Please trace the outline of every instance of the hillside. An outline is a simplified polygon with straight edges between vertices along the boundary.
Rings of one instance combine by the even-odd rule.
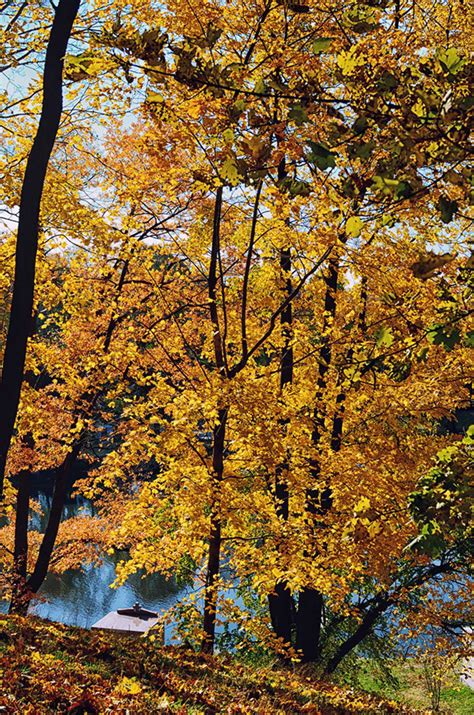
[[[2,713],[42,714],[58,712],[73,715],[104,713],[203,713],[210,715],[217,713],[306,713],[328,715],[350,713],[390,713],[413,712],[393,702],[321,682],[287,670],[250,666],[222,657],[202,656],[179,648],[157,647],[155,642],[111,638],[107,635],[38,620],[1,616],[0,621],[0,709]]]

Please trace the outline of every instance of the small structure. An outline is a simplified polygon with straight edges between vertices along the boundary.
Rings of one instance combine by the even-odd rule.
[[[137,602],[132,608],[120,609],[111,612],[92,625],[93,629],[109,630],[119,634],[133,635],[137,636],[145,634],[151,628],[157,624],[159,619],[159,614],[145,609]]]

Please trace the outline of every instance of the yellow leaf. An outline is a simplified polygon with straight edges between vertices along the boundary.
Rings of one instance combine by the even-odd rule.
[[[224,162],[221,169],[221,177],[233,186],[238,185],[240,177],[238,169],[236,163],[232,157],[228,157]]]
[[[348,219],[346,223],[346,231],[347,235],[354,238],[359,236],[363,227],[363,221],[359,217],[353,216]]]

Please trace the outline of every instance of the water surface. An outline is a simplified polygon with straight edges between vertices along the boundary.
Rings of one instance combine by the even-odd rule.
[[[30,606],[30,612],[41,617],[71,625],[89,628],[110,611],[130,607],[137,601],[146,608],[158,612],[167,609],[177,602],[188,589],[157,574],[144,577],[141,573],[131,575],[124,585],[113,589],[109,586],[115,581],[115,565],[126,553],[112,555],[105,555],[100,565],[91,565],[79,570],[71,570],[59,575],[49,574],[39,592],[39,600]],[[32,513],[30,527],[43,531],[52,499],[52,485],[50,479],[42,477],[35,480],[31,497],[40,503],[43,514]],[[90,501],[79,495],[69,495],[64,508],[63,519],[67,519],[84,513],[93,514],[95,509]],[[4,602],[0,602],[0,611],[6,611],[8,605]]]

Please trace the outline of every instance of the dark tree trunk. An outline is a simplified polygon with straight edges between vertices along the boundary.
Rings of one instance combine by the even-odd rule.
[[[275,588],[274,593],[269,595],[268,599],[271,622],[275,635],[286,643],[291,645],[294,609],[293,599],[289,590],[283,583],[278,583]],[[284,343],[282,350],[280,362],[280,387],[283,392],[285,386],[292,383],[294,362],[291,330],[293,319],[292,303],[290,301],[282,312],[280,320]],[[286,479],[287,463],[283,463],[277,467],[275,478],[275,494],[277,515],[286,522],[289,512],[289,493]],[[291,253],[289,248],[280,250],[280,267],[286,276],[285,287],[286,296],[291,295],[292,285],[290,274],[291,268]],[[286,424],[283,423],[282,427],[286,428]]]
[[[294,605],[293,599],[289,590],[283,583],[278,583],[275,588],[274,593],[270,594],[268,598],[271,622],[274,633],[279,638],[283,639],[284,643],[291,644],[292,636]]]
[[[73,468],[80,451],[80,443],[76,442],[64,460],[61,466],[56,470],[53,497],[46,527],[32,574],[27,577],[29,503],[30,499],[30,475],[26,472],[20,475],[17,495],[15,533],[14,560],[15,568],[9,612],[26,615],[30,598],[38,592],[47,575],[61,520],[68,486]]]
[[[375,626],[381,615],[392,605],[397,602],[400,592],[407,592],[417,588],[444,573],[452,573],[456,568],[453,563],[445,562],[433,564],[425,570],[417,570],[411,579],[407,581],[400,580],[395,578],[393,583],[397,582],[396,588],[390,593],[386,592],[380,595],[366,612],[357,628],[340,646],[334,655],[329,661],[324,672],[328,674],[333,673],[342,660],[368,636],[372,633]]]
[[[45,578],[48,572],[51,557],[55,544],[61,520],[72,468],[79,454],[81,446],[80,442],[76,442],[64,460],[56,475],[53,497],[46,527],[41,544],[34,569],[27,581],[28,590],[32,593],[37,593]]]
[[[202,644],[202,652],[212,653],[214,648],[216,616],[217,592],[217,580],[219,575],[220,565],[221,533],[220,506],[220,490],[224,467],[224,452],[227,410],[221,409],[218,416],[218,423],[213,432],[213,455],[212,459],[213,477],[214,502],[212,506],[208,561],[206,577],[203,624],[204,636]]]
[[[13,290],[0,387],[0,496],[3,495],[3,486],[8,452],[14,429],[18,408],[23,377],[27,343],[32,316],[36,260],[38,241],[40,208],[47,168],[59,126],[62,109],[62,83],[63,63],[73,23],[78,11],[80,0],[59,0],[53,21],[46,54],[43,82],[43,99],[41,115],[36,135],[28,158],[21,192]]]
[[[204,604],[203,627],[204,635],[201,645],[202,652],[213,653],[215,638],[216,612],[217,602],[217,584],[220,568],[221,532],[220,503],[220,491],[224,468],[224,454],[227,413],[226,407],[219,407],[217,423],[213,430],[212,465],[212,497],[209,542],[209,547],[204,598]],[[210,319],[213,331],[214,353],[217,368],[222,379],[226,379],[226,364],[224,354],[225,349],[220,328],[217,301],[218,268],[220,253],[220,227],[223,189],[219,187],[216,192],[211,253],[208,277],[208,288]]]
[[[320,650],[321,628],[324,603],[322,593],[310,587],[304,589],[299,593],[297,624],[296,647],[301,651],[303,662],[312,662],[320,659]],[[338,257],[332,257],[329,262],[328,272],[325,278],[326,286],[324,305],[323,335],[325,336],[319,353],[319,369],[316,400],[318,403],[323,398],[327,383],[328,373],[331,362],[331,345],[327,335],[327,329],[336,316],[336,297],[339,267]],[[310,471],[315,487],[308,490],[306,500],[306,507],[310,529],[314,529],[314,522],[317,515],[324,515],[332,506],[332,495],[331,486],[328,482],[323,488],[315,485],[320,481],[320,462],[317,456],[312,459],[310,466]],[[324,429],[325,411],[317,406],[314,411],[313,422],[312,442],[315,448],[318,448]],[[306,557],[311,558],[308,553]]]
[[[303,661],[314,661],[320,659],[320,644],[322,619],[324,603],[322,595],[313,589],[305,589],[300,595],[299,603],[297,647],[303,651]],[[346,393],[341,389],[337,396],[332,425],[330,447],[335,453],[341,449]],[[308,511],[312,516],[323,515],[332,508],[332,492],[331,485],[328,480],[323,489],[310,491],[308,503]],[[334,320],[336,313],[336,301],[338,274],[338,259],[333,259],[330,263],[328,274],[326,278],[325,311],[326,316]],[[318,397],[321,398],[327,383],[327,373],[329,369],[331,360],[331,349],[329,343],[323,343],[320,355],[318,386]],[[367,281],[365,276],[362,280],[361,301],[361,309],[358,321],[358,326],[361,331],[365,331],[365,322],[367,302]],[[320,412],[315,411],[312,440],[315,445],[319,444],[324,424],[324,415]],[[318,480],[320,473],[319,461],[315,459],[312,466],[312,477]],[[347,356],[347,362],[351,361],[353,354],[352,347]],[[314,639],[310,634],[311,628],[314,632]],[[341,660],[346,655],[342,653]]]
[[[346,393],[342,388],[338,394],[336,400],[336,406],[333,420],[331,440],[331,448],[333,452],[339,452],[342,444],[342,435],[345,407]],[[366,329],[366,320],[367,300],[368,296],[367,291],[367,279],[364,275],[361,282],[361,307],[358,318],[358,328],[363,335]],[[350,346],[346,358],[346,363],[351,364],[354,353],[354,348]]]
[[[302,662],[313,662],[318,660],[320,655],[320,644],[321,628],[323,608],[323,595],[318,591],[311,588],[304,588],[299,595],[297,617],[296,621],[297,629],[296,648],[302,652]]]
[[[208,558],[205,589],[204,604],[203,627],[204,635],[201,646],[201,652],[212,654],[214,650],[217,600],[217,593],[216,589],[220,566],[221,528],[220,518],[216,515],[211,516],[211,523]]]
[[[27,594],[25,599],[22,595],[20,606],[25,602],[28,608],[28,597],[38,592],[49,570],[50,563],[62,517],[68,486],[71,482],[71,476],[81,450],[82,434],[72,446],[61,464],[55,472],[55,476],[53,497],[46,527],[32,574],[27,580],[27,545],[28,510],[20,507],[25,497],[20,495],[20,490],[28,487],[28,501],[29,499],[29,474],[25,473],[21,480],[17,498],[17,516],[15,536],[15,555],[18,549],[19,554],[26,552],[25,565],[22,574],[23,592]],[[111,318],[107,330],[104,345],[104,353],[108,352],[117,321]],[[118,295],[122,291],[129,264],[126,260],[121,272],[118,285]],[[15,604],[17,600],[14,592],[10,609],[19,612]],[[97,393],[89,402],[92,409],[101,394]]]
[[[345,656],[364,640],[372,631],[375,624],[380,616],[388,606],[388,602],[386,600],[369,611],[353,634],[345,641],[342,644],[334,656],[329,661],[324,672],[331,674],[338,666]]]
[[[12,594],[9,609],[9,613],[14,613],[26,615],[28,607],[28,591],[26,582],[27,570],[28,548],[28,531],[30,496],[31,485],[29,472],[22,472],[19,476],[19,480],[16,503],[16,513],[14,543],[14,569],[12,587]]]

